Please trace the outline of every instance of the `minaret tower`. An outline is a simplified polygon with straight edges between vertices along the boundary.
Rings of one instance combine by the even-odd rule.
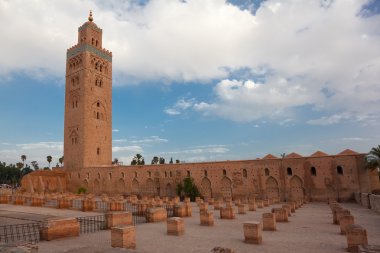
[[[109,166],[112,162],[112,53],[102,48],[102,30],[93,21],[91,10],[87,21],[78,30],[78,44],[67,50],[66,73],[65,108],[64,131],[64,168],[71,170],[77,170],[88,167],[101,166]]]

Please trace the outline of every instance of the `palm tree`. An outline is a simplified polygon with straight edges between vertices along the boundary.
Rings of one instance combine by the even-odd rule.
[[[118,165],[119,159],[118,158],[114,158],[113,163],[114,165]]]
[[[59,158],[59,162],[61,165],[62,166],[64,160],[64,156],[63,156]]]
[[[131,165],[144,165],[145,163],[143,156],[140,154],[136,154],[132,160],[131,163]]]
[[[371,170],[378,169],[379,171],[380,163],[380,145],[377,146],[379,147],[375,147],[371,149],[369,153],[365,156],[366,164],[366,168],[370,169]],[[380,175],[380,170],[379,173]]]
[[[47,156],[47,160],[49,164],[49,170],[50,168],[50,164],[52,161],[52,156],[48,155],[50,156]]]
[[[21,155],[21,159],[23,163],[23,165],[25,165],[25,161],[27,157],[25,156],[27,155]]]

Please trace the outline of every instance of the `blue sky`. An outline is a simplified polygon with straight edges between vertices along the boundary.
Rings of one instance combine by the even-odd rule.
[[[149,163],[154,155],[190,162],[222,160],[254,159],[270,153],[278,156],[282,153],[296,152],[308,156],[319,149],[332,155],[348,148],[364,153],[379,144],[380,90],[380,0],[312,0],[308,1],[290,0],[247,1],[197,0],[180,1],[172,0],[130,1],[0,1],[1,58],[0,63],[0,160],[11,164],[19,161],[22,154],[27,155],[27,163],[36,160],[42,166],[47,166],[46,155],[52,155],[54,165],[63,152],[64,83],[66,49],[77,43],[77,28],[85,22],[91,8],[94,13],[94,22],[103,29],[103,46],[113,52],[113,156],[128,164],[135,153],[141,153]]]

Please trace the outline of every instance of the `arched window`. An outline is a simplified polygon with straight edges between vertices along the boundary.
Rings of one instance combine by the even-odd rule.
[[[265,176],[269,176],[270,174],[270,172],[268,168],[265,168]]]
[[[343,167],[341,166],[337,166],[337,174],[342,175],[343,175]]]
[[[151,177],[151,171],[148,171],[148,176]]]
[[[187,174],[187,176],[190,177],[191,173],[188,169]]]
[[[96,48],[98,45],[98,40],[96,40]]]
[[[170,173],[170,177],[172,177],[172,171],[170,171],[169,175]]]
[[[247,178],[247,170],[245,169],[243,169],[243,177],[246,178]]]
[[[292,168],[288,167],[287,170],[287,175],[290,176],[292,175]]]
[[[92,46],[94,43],[94,38],[92,38]]]
[[[100,148],[98,146],[97,151],[97,155],[101,154],[100,153]]]
[[[109,179],[112,179],[112,172],[109,172]]]
[[[78,179],[80,179],[80,173],[78,173]]]
[[[100,72],[102,72],[102,65],[100,65]]]
[[[223,169],[223,175],[226,176],[226,174],[227,174],[225,169]]]
[[[97,62],[95,65],[95,68],[97,71],[99,63]]]
[[[75,108],[75,104],[73,100],[73,102],[72,107]]]
[[[98,101],[97,103],[97,107],[100,107],[100,103]]]
[[[165,170],[165,177],[167,177],[167,172]]]
[[[78,107],[78,101],[75,101],[75,107]]]
[[[204,176],[207,177],[208,175],[208,174],[207,170],[204,170]]]
[[[316,174],[316,168],[315,167],[311,167],[310,171],[312,176],[316,176],[317,172]]]
[[[99,112],[96,112],[96,118],[99,119]]]

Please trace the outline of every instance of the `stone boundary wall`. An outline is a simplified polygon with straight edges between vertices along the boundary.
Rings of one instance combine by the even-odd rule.
[[[380,195],[371,194],[367,193],[361,193],[355,192],[354,194],[355,202],[365,207],[373,210],[379,213],[380,213]]]

